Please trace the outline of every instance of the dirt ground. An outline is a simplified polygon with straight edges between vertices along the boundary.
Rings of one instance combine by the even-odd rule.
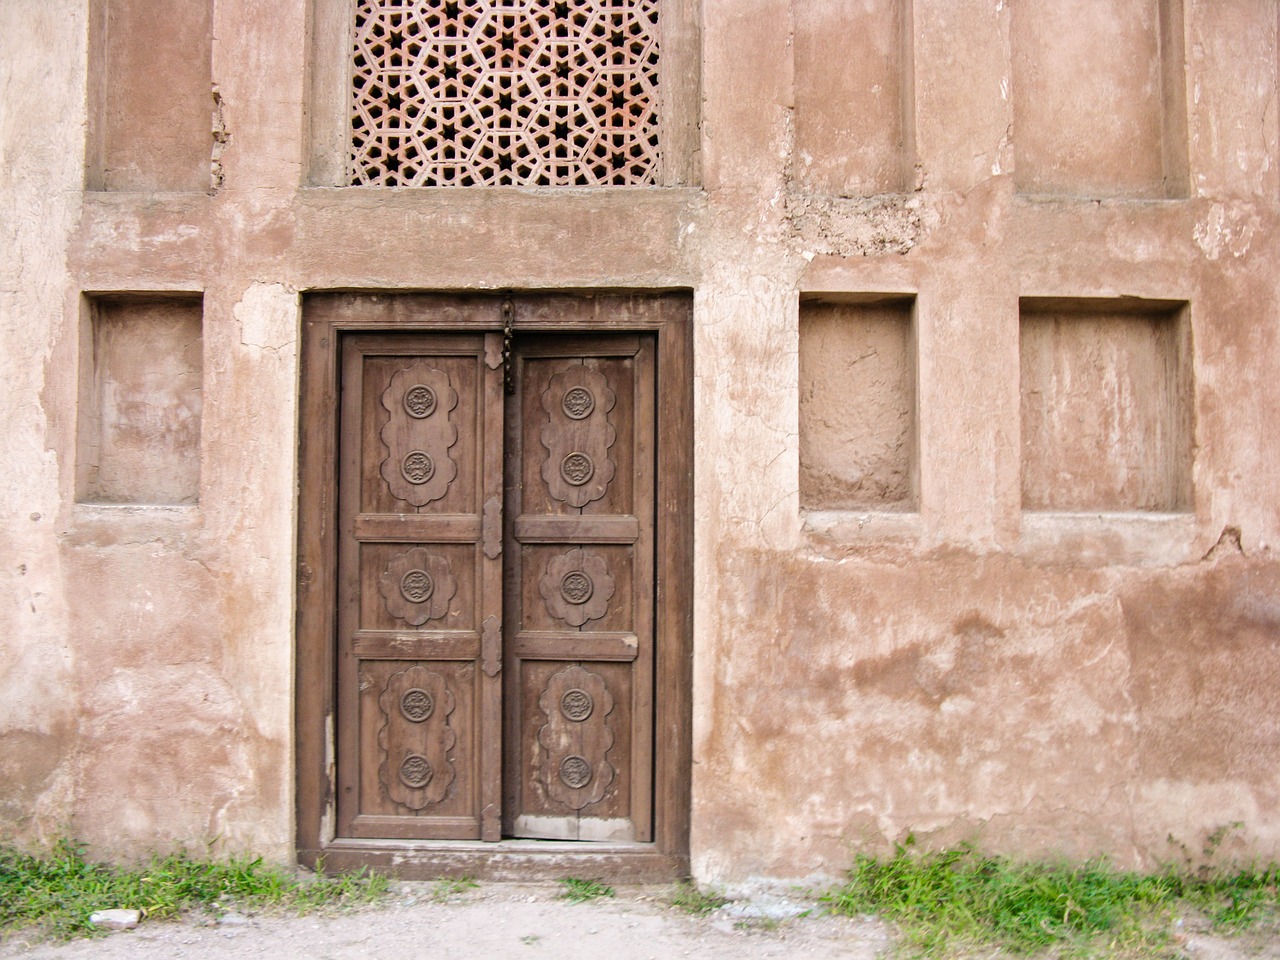
[[[671,887],[619,887],[616,897],[574,904],[558,899],[558,885],[488,884],[442,900],[433,884],[402,884],[379,906],[332,916],[290,917],[230,914],[220,919],[143,923],[137,929],[64,944],[31,944],[18,937],[0,945],[0,957],[48,960],[168,960],[172,958],[306,960],[396,960],[447,957],[452,960],[660,960],[689,957],[716,960],[763,960],[769,958],[868,960],[888,953],[893,943],[890,928],[875,920],[801,914],[813,903],[766,891],[703,916],[692,916],[669,905]],[[1226,941],[1200,933],[1188,933],[1180,946],[1191,960],[1237,960],[1280,957],[1280,941],[1256,939]]]

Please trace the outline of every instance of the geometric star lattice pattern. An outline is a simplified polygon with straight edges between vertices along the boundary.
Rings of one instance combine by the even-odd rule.
[[[357,0],[355,17],[352,72],[350,184],[389,186],[636,185],[657,183],[659,157],[658,0]]]

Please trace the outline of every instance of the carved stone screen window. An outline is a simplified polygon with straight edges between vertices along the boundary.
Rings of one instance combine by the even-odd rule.
[[[355,0],[352,34],[348,182],[354,185],[417,186],[651,185],[660,182],[660,0]]]

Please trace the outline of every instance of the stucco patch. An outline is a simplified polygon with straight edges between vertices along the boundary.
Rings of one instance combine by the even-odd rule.
[[[254,283],[244,290],[240,300],[232,308],[233,315],[240,324],[240,341],[243,345],[275,350],[296,343],[299,312],[297,292],[280,283]]]

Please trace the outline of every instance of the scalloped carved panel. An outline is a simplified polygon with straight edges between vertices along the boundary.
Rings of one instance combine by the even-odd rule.
[[[448,455],[458,438],[458,430],[450,416],[458,403],[458,397],[446,373],[422,361],[393,375],[381,399],[382,405],[388,412],[390,418],[379,434],[388,452],[379,469],[393,496],[416,507],[421,507],[444,496],[457,473],[457,465]]]
[[[603,619],[608,611],[608,604],[616,590],[616,582],[608,571],[607,562],[599,556],[578,547],[549,561],[539,581],[539,589],[550,615],[574,627],[580,627],[589,620]]]
[[[415,666],[390,676],[378,702],[383,718],[377,737],[382,756],[378,778],[393,801],[412,810],[420,810],[444,800],[457,775],[449,754],[457,738],[449,719],[455,708],[455,700],[443,677],[421,666]]]
[[[393,559],[379,579],[379,589],[389,614],[413,626],[419,626],[428,621],[446,616],[457,589],[457,582],[451,574],[448,561],[420,547],[406,551]]]
[[[614,700],[603,678],[574,664],[554,674],[539,698],[539,708],[546,719],[538,734],[538,741],[545,752],[541,760],[539,776],[549,796],[577,812],[602,800],[617,774],[606,756],[614,743],[614,733],[607,721],[614,708]]]
[[[616,397],[603,375],[580,364],[574,364],[552,378],[541,397],[541,404],[548,418],[539,438],[549,454],[540,471],[552,497],[577,508],[604,497],[617,468],[609,453],[617,438],[617,433],[608,416],[615,406]]]

